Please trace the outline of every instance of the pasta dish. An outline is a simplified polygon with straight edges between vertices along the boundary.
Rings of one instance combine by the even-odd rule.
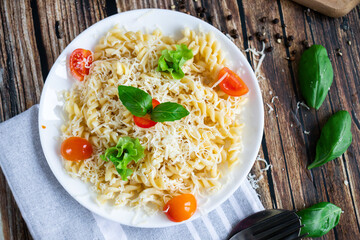
[[[71,159],[64,156],[64,167],[70,175],[91,183],[98,196],[96,200],[100,203],[110,202],[117,206],[127,206],[144,209],[151,214],[164,208],[165,204],[173,198],[183,194],[191,194],[196,197],[213,193],[221,189],[222,181],[232,167],[240,161],[238,156],[242,149],[241,132],[243,126],[238,119],[247,95],[237,96],[226,91],[223,83],[233,72],[227,69],[225,56],[212,33],[197,32],[189,29],[184,29],[182,38],[178,39],[163,35],[159,29],[150,34],[139,32],[126,31],[117,25],[105,35],[94,49],[92,54],[84,55],[80,61],[72,63],[74,67],[85,66],[87,72],[79,76],[84,79],[75,82],[71,90],[64,93],[67,120],[62,127],[62,141],[76,136],[88,141],[93,152],[84,158]],[[135,95],[131,98],[135,105],[138,98],[147,100],[150,95],[150,110],[145,112],[149,117],[139,117],[141,122],[155,122],[153,126],[144,126],[137,122],[132,103],[126,102],[130,89]],[[171,114],[169,110],[160,109],[163,103],[170,103],[166,107],[175,109]],[[115,158],[128,158],[128,161],[115,163]],[[183,115],[177,119],[167,120],[182,111]],[[170,56],[174,62],[169,61]]]

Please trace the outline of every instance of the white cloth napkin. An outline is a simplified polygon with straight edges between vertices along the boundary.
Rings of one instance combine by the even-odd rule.
[[[258,198],[256,193],[251,187],[248,181],[244,181],[240,188],[225,202],[213,211],[191,222],[172,227],[152,229],[130,227],[110,221],[90,212],[73,199],[62,187],[52,173],[43,154],[40,142],[38,128],[38,106],[34,106],[21,114],[0,124],[0,165],[22,214],[34,239],[59,240],[74,239],[78,240],[103,239],[107,240],[124,239],[139,239],[156,240],[165,239],[169,240],[176,239],[225,239],[236,224],[245,217],[256,212],[264,209]]]

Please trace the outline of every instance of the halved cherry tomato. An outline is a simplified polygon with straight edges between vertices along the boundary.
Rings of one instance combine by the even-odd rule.
[[[183,194],[173,198],[166,203],[163,209],[163,212],[167,215],[168,219],[174,222],[180,222],[189,219],[195,212],[197,207],[197,203],[195,198],[194,195],[190,194]]]
[[[154,126],[158,123],[156,122],[151,120],[149,114],[145,115],[147,116],[141,117],[134,116],[134,121],[136,125],[142,128],[149,128]],[[158,104],[159,106],[160,102],[154,99],[152,99],[152,107],[155,108]]]
[[[227,74],[224,78],[219,84],[220,88],[227,94],[231,96],[241,96],[247,93],[249,90],[248,88],[241,78],[235,73],[228,68],[226,67],[225,67],[220,70],[218,77],[219,81],[227,72]]]
[[[92,57],[92,53],[90,50],[82,49],[77,49],[72,52],[72,53],[70,57],[70,68],[71,72],[74,76],[76,78],[80,81],[83,81],[84,77],[84,76],[89,74],[90,65],[91,65],[93,61]]]
[[[61,146],[61,153],[64,158],[71,161],[84,160],[92,156],[93,150],[91,143],[87,140],[83,138],[77,137],[71,137],[65,140],[64,140]]]

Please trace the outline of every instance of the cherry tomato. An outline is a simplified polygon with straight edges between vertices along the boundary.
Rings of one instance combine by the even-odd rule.
[[[134,116],[134,123],[138,126],[142,128],[149,128],[154,126],[158,123],[156,122],[151,120],[149,115],[147,114],[146,116],[142,117],[140,117]],[[153,108],[154,108],[161,103],[160,102],[154,99],[152,99],[152,104]]]
[[[180,222],[189,219],[195,212],[197,207],[197,203],[195,198],[194,195],[190,194],[183,194],[173,198],[166,203],[163,209],[163,212],[167,215],[168,219],[174,222]]]
[[[83,138],[77,137],[71,137],[65,140],[64,140],[61,146],[61,153],[64,158],[71,161],[84,160],[92,156],[93,150],[92,146],[89,141]]]
[[[235,73],[228,68],[226,67],[225,67],[220,70],[218,77],[219,81],[227,72],[227,76],[225,76],[223,80],[219,83],[220,88],[227,94],[231,96],[241,96],[247,93],[249,90],[248,88],[241,78]]]
[[[80,81],[83,81],[84,77],[84,76],[89,74],[90,65],[91,65],[93,61],[92,57],[92,53],[90,50],[82,49],[77,49],[72,52],[72,53],[70,57],[70,68],[71,72],[75,78],[76,78]]]

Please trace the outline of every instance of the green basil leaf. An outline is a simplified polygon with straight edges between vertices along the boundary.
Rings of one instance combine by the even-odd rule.
[[[326,202],[321,202],[301,211],[297,212],[297,216],[301,217],[301,223],[305,226],[301,228],[301,234],[309,233],[308,237],[321,237],[327,233],[337,225],[340,219],[340,216],[342,212],[341,208],[340,208],[333,204]]]
[[[184,73],[181,68],[185,63],[189,59],[193,58],[193,54],[191,49],[188,49],[186,45],[182,44],[183,45],[176,45],[177,50],[167,50],[167,49],[162,51],[162,55],[159,59],[158,64],[157,71],[165,71],[170,73],[174,79],[179,79],[183,78],[185,74]]]
[[[142,117],[152,110],[152,98],[149,94],[142,90],[141,89],[130,86],[126,86],[120,85],[118,88],[119,98],[125,107],[134,115],[138,117]]]
[[[189,113],[186,108],[179,104],[171,102],[166,102],[160,104],[153,109],[151,113],[151,120],[158,122],[173,121],[178,120],[189,115]]]
[[[180,45],[176,45],[177,49],[180,49],[181,54],[181,58],[179,64],[180,68],[181,67],[184,65],[186,61],[191,59],[193,58],[193,54],[191,49],[188,49],[186,45],[182,44]]]
[[[343,111],[343,110],[338,112],[331,116],[322,129],[320,137],[317,143],[316,150],[316,156],[314,162],[308,166],[308,170],[317,167],[318,167],[342,155],[347,149],[350,145],[352,141],[351,124],[351,119],[350,115],[347,111]]]
[[[301,92],[306,101],[307,105],[315,109],[319,109],[325,99],[329,89],[333,81],[333,69],[329,58],[328,57],[326,49],[320,45],[313,45],[303,53],[299,65],[299,83]]]
[[[158,62],[158,71],[168,71],[168,65],[165,60],[165,56],[163,56],[165,55],[161,56]]]
[[[173,51],[165,50],[163,50],[162,53],[166,61],[170,63],[171,65],[172,63],[173,62],[174,62],[173,58],[174,56]]]
[[[182,79],[185,75],[181,68],[178,69],[180,70],[175,71],[171,71],[171,73],[174,79]]]
[[[142,158],[144,157],[144,147],[140,143],[138,138],[132,138],[127,136],[119,138],[117,145],[113,147],[108,148],[103,155],[100,155],[100,158],[105,161],[112,161],[117,171],[121,175],[122,180],[126,181],[127,177],[131,175],[133,171],[126,166],[132,161],[138,162]]]

